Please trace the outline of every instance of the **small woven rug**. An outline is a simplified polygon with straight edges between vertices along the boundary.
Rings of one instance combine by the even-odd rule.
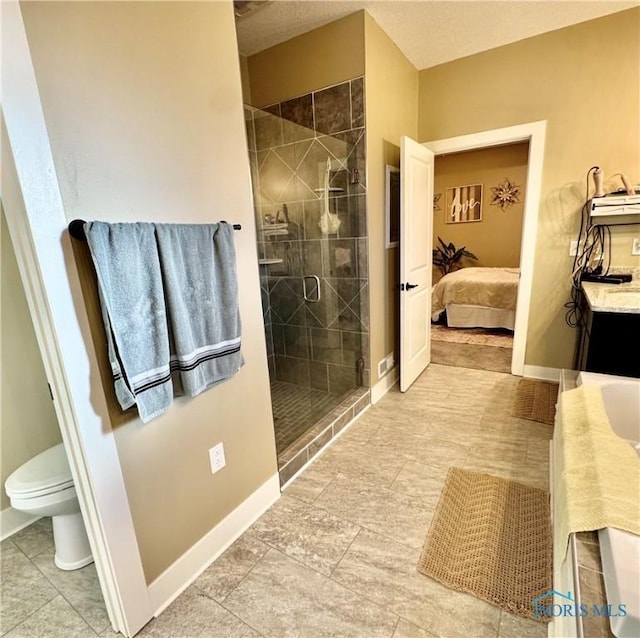
[[[547,492],[506,479],[456,468],[450,468],[418,565],[418,571],[452,589],[468,593],[520,617],[535,619],[533,600],[552,589],[552,536]],[[549,619],[537,618],[543,623]]]
[[[528,379],[521,379],[516,390],[512,412],[512,416],[544,423],[554,425],[555,409],[557,400],[559,384],[555,383]]]

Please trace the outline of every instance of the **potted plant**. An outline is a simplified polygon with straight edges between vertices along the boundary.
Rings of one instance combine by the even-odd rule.
[[[433,263],[440,268],[443,276],[461,267],[459,263],[463,257],[475,260],[479,259],[474,254],[467,250],[465,246],[457,249],[452,242],[447,244],[438,236],[439,246],[433,249]]]

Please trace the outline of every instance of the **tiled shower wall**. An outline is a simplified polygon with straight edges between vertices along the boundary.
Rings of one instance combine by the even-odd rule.
[[[365,124],[362,77],[258,110],[245,108],[255,201],[263,308],[271,379],[293,383],[334,393],[343,393],[356,386],[369,384],[368,327],[369,318],[366,213]],[[331,212],[337,213],[341,223],[337,234],[323,235],[319,226],[323,206],[321,190],[328,156],[331,160]],[[305,302],[303,296],[303,275],[317,275],[320,280],[320,303]],[[312,281],[308,280],[309,292],[315,297]]]

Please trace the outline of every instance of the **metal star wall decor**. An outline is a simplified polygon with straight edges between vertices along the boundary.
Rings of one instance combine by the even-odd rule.
[[[512,206],[520,202],[520,186],[512,182],[506,177],[504,182],[496,186],[491,188],[492,193],[491,198],[490,205],[495,205],[500,207],[503,212]]]
[[[438,193],[434,195],[433,200],[433,207],[434,211],[440,211],[441,209],[439,204],[440,198],[441,200],[442,193]]]

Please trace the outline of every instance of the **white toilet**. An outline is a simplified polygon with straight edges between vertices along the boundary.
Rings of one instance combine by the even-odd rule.
[[[91,563],[93,559],[68,462],[64,447],[62,443],[43,452],[21,466],[9,476],[5,483],[5,489],[14,509],[38,516],[51,516],[53,529],[55,548],[55,565],[62,570],[72,570],[81,568]]]

